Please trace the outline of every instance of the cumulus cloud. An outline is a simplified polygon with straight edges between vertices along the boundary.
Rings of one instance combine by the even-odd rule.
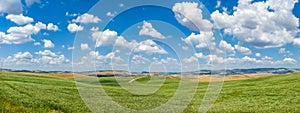
[[[219,47],[222,49],[226,50],[227,53],[233,53],[234,55],[235,51],[235,48],[230,44],[223,40],[221,40],[219,44]]]
[[[203,48],[214,48],[216,45],[215,40],[213,36],[213,32],[200,32],[202,33],[198,34],[193,33],[186,38],[181,40],[185,41],[184,42],[190,45],[194,45],[198,48],[202,49]]]
[[[54,48],[55,45],[53,44],[51,40],[50,40],[45,39],[41,41],[44,42],[44,48]]]
[[[90,66],[92,66],[96,65],[95,66],[100,68],[102,69],[107,68],[112,65],[122,63],[124,63],[124,61],[120,56],[116,56],[114,52],[111,52],[105,55],[101,55],[98,51],[90,51],[89,53],[81,58],[81,61],[76,62],[75,65],[85,66],[82,68],[88,68],[86,69],[92,68],[94,68]]]
[[[256,58],[257,57],[261,57],[261,54],[259,53],[255,53]]]
[[[23,14],[16,15],[14,14],[9,14],[6,16],[6,20],[7,19],[19,25],[27,24],[32,22],[35,20],[32,18],[27,16],[23,16]]]
[[[116,49],[120,50],[121,49],[127,49],[132,50],[132,48],[134,52],[144,52],[148,54],[167,54],[167,52],[161,47],[158,44],[151,40],[149,40],[138,42],[136,40],[128,41],[122,36],[118,36],[118,34],[116,31],[112,31],[108,29],[104,31],[97,31],[93,30],[91,36],[92,38],[96,43],[95,47],[108,46],[113,46],[115,50]]]
[[[49,23],[47,26],[47,30],[56,31],[60,30],[59,29],[58,26],[53,24],[54,23]]]
[[[65,57],[64,55],[55,53],[49,50],[46,50],[37,52],[34,53],[38,55],[37,56],[33,56],[30,52],[19,52],[13,55],[14,56],[9,56],[6,58],[6,62],[8,66],[9,65],[13,67],[18,66],[28,66],[28,67],[33,65],[42,66],[46,65],[47,64],[55,65],[56,64],[68,63],[70,60],[66,58]]]
[[[99,31],[93,32],[91,36],[94,41],[96,41],[96,45],[95,45],[96,47],[105,46],[109,46],[113,45],[118,37],[118,33],[114,31],[112,31],[108,29],[104,31]]]
[[[21,52],[19,52],[14,55],[14,58],[19,59],[31,59],[33,57],[31,53],[27,51],[23,53]]]
[[[10,27],[7,31],[8,34],[1,32],[0,33],[0,44],[20,44],[33,41],[32,37],[30,36],[39,33],[41,29],[46,29],[46,25],[44,23],[40,22],[39,22],[34,25],[30,24],[24,25],[26,26],[14,27]]]
[[[252,51],[248,48],[238,45],[236,45],[234,46],[237,51],[243,54],[247,55],[252,54]]]
[[[211,54],[209,55],[205,55],[202,53],[195,53],[195,55],[194,56],[200,59],[203,59],[207,61],[207,64],[211,64],[218,63],[219,64],[224,63],[225,59],[216,55]]]
[[[232,15],[228,14],[225,12],[216,11],[211,14],[211,16],[214,21],[217,28],[225,28],[225,33],[235,35],[240,41],[244,42],[249,43],[258,48],[272,48],[284,46],[285,44],[293,42],[293,39],[297,32],[298,32],[299,20],[292,12],[295,4],[299,0],[285,0],[283,1],[271,0],[256,2],[251,1],[253,0],[238,0],[238,6],[234,8],[234,11]]]
[[[100,18],[96,16],[91,14],[86,13],[84,14],[79,16],[75,19],[72,20],[72,22],[82,23],[86,24],[91,23],[97,23],[101,21],[101,19]]]
[[[72,33],[76,32],[81,31],[85,28],[84,27],[76,24],[74,23],[72,23],[67,26],[68,31]]]
[[[139,43],[135,49],[134,47],[134,52],[144,52],[148,54],[165,54],[169,53],[165,50],[152,40],[145,40],[147,41],[143,41]]]
[[[70,62],[70,60],[66,58],[64,58],[66,57],[62,54],[55,53],[49,50],[46,50],[37,52],[34,53],[40,56],[31,61],[33,62],[33,61],[40,64],[49,64],[53,65],[58,64],[66,63]]]
[[[293,45],[299,47],[300,49],[300,38],[297,38],[293,40]]]
[[[144,21],[143,24],[142,28],[139,33],[140,36],[145,35],[146,36],[150,36],[156,38],[163,39],[167,37],[164,36],[154,28],[153,27],[151,23]]]
[[[130,60],[130,62],[136,65],[144,64],[148,64],[152,61],[150,60],[147,58],[146,58],[141,55],[134,55]]]
[[[197,31],[209,31],[212,29],[213,25],[211,22],[205,19],[203,19],[202,11],[199,7],[199,4],[195,2],[183,2],[181,3],[176,3],[173,7],[172,9],[175,14],[175,16],[178,22],[183,25],[187,27],[192,30]]]
[[[80,48],[81,46],[81,50],[87,51],[91,49],[88,44],[84,43],[81,43]]]
[[[45,56],[56,57],[57,56],[56,53],[53,52],[49,50],[45,50],[43,51],[39,51],[34,53],[38,55]]]
[[[202,53],[195,53],[193,56],[186,58],[183,59],[183,62],[189,64],[197,62],[201,65],[203,66],[203,65],[207,66],[214,65],[213,67],[223,66],[222,64],[226,63],[228,68],[245,68],[264,67],[268,66],[268,67],[272,66],[276,67],[285,65],[288,66],[296,64],[297,62],[295,59],[288,57],[285,58],[280,60],[274,60],[271,57],[267,56],[260,58],[254,58],[249,56],[245,56],[240,58],[236,58],[228,57],[230,58],[225,58],[215,55],[205,55]]]
[[[99,31],[99,27],[93,27],[89,30],[92,32],[96,32]]]
[[[33,46],[34,45],[37,46],[42,44],[39,42],[34,42]]]
[[[130,50],[137,46],[138,44],[138,42],[134,40],[130,42],[126,40],[123,36],[119,36],[116,40],[114,46],[115,48],[120,49],[130,49]]]
[[[271,60],[274,59],[268,56],[265,56],[261,59],[264,60]]]
[[[295,59],[291,58],[285,58],[283,61],[290,64],[295,64],[297,61]]]
[[[185,58],[184,57],[183,62],[188,64],[196,62],[198,62],[198,58],[194,56],[189,57],[191,58]]]

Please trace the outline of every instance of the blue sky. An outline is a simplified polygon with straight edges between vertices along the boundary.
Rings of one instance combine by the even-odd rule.
[[[3,68],[16,69],[43,70],[74,70],[78,71],[93,70],[109,70],[114,69],[132,71],[188,71],[204,69],[245,68],[274,67],[283,67],[298,68],[300,64],[300,28],[299,24],[300,12],[300,3],[296,0],[286,0],[282,1],[270,0],[232,0],[228,1],[222,0],[173,0],[165,1],[155,0],[139,2],[135,1],[101,0],[90,0],[86,1],[82,0],[57,0],[53,1],[43,0],[1,0],[0,5],[0,57]]]

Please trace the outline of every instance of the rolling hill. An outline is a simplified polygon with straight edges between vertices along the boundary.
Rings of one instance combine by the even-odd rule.
[[[11,72],[2,72],[0,75],[0,112],[79,112],[91,112],[85,105],[81,99],[76,87],[73,79],[69,77],[64,78],[60,76],[59,78],[54,76],[44,76]],[[300,73],[291,74],[263,77],[250,79],[231,81],[225,81],[221,92],[218,98],[212,107],[208,112],[259,112],[257,113],[266,112],[300,112]],[[151,95],[134,95],[129,93],[119,86],[113,77],[102,77],[104,78],[99,78],[103,86],[102,86],[110,97],[116,102],[122,106],[133,109],[140,110],[150,109],[158,106],[168,101],[176,90],[179,80],[178,78],[167,77],[164,85],[155,93]],[[207,82],[199,82],[196,94],[193,99],[184,112],[198,112],[202,100],[208,84]],[[145,78],[139,79],[137,81],[145,84],[150,78],[147,75]]]

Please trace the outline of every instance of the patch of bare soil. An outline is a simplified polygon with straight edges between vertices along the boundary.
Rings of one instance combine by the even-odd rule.
[[[242,80],[254,78],[265,77],[270,76],[274,76],[274,74],[268,73],[257,73],[255,74],[249,74],[239,75],[235,75],[223,76],[225,77],[221,76],[214,76],[206,75],[200,76],[197,78],[196,79],[201,82],[219,81],[223,81],[221,80],[227,81],[238,80]]]

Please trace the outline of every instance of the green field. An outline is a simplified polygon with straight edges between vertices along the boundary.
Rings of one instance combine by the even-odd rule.
[[[3,72],[0,75],[0,112],[76,112],[80,113],[85,112],[90,112],[81,99],[73,79],[69,79],[49,77],[15,73]],[[276,112],[280,113],[287,112],[300,112],[300,73],[294,74],[272,76],[245,80],[229,81],[224,82],[223,88],[217,100],[208,112],[255,112],[259,113],[264,112]],[[138,110],[142,110],[154,108],[168,101],[172,96],[178,86],[179,79],[173,78],[167,78],[164,85],[154,94],[150,95],[134,95],[121,88],[113,78],[101,78],[100,80],[107,94],[112,97],[113,100],[119,104],[125,107]],[[207,87],[208,83],[200,82],[197,92],[192,101],[185,110],[185,112],[198,112],[199,108]],[[141,79],[138,79],[138,82],[145,83],[150,79],[148,78]]]

